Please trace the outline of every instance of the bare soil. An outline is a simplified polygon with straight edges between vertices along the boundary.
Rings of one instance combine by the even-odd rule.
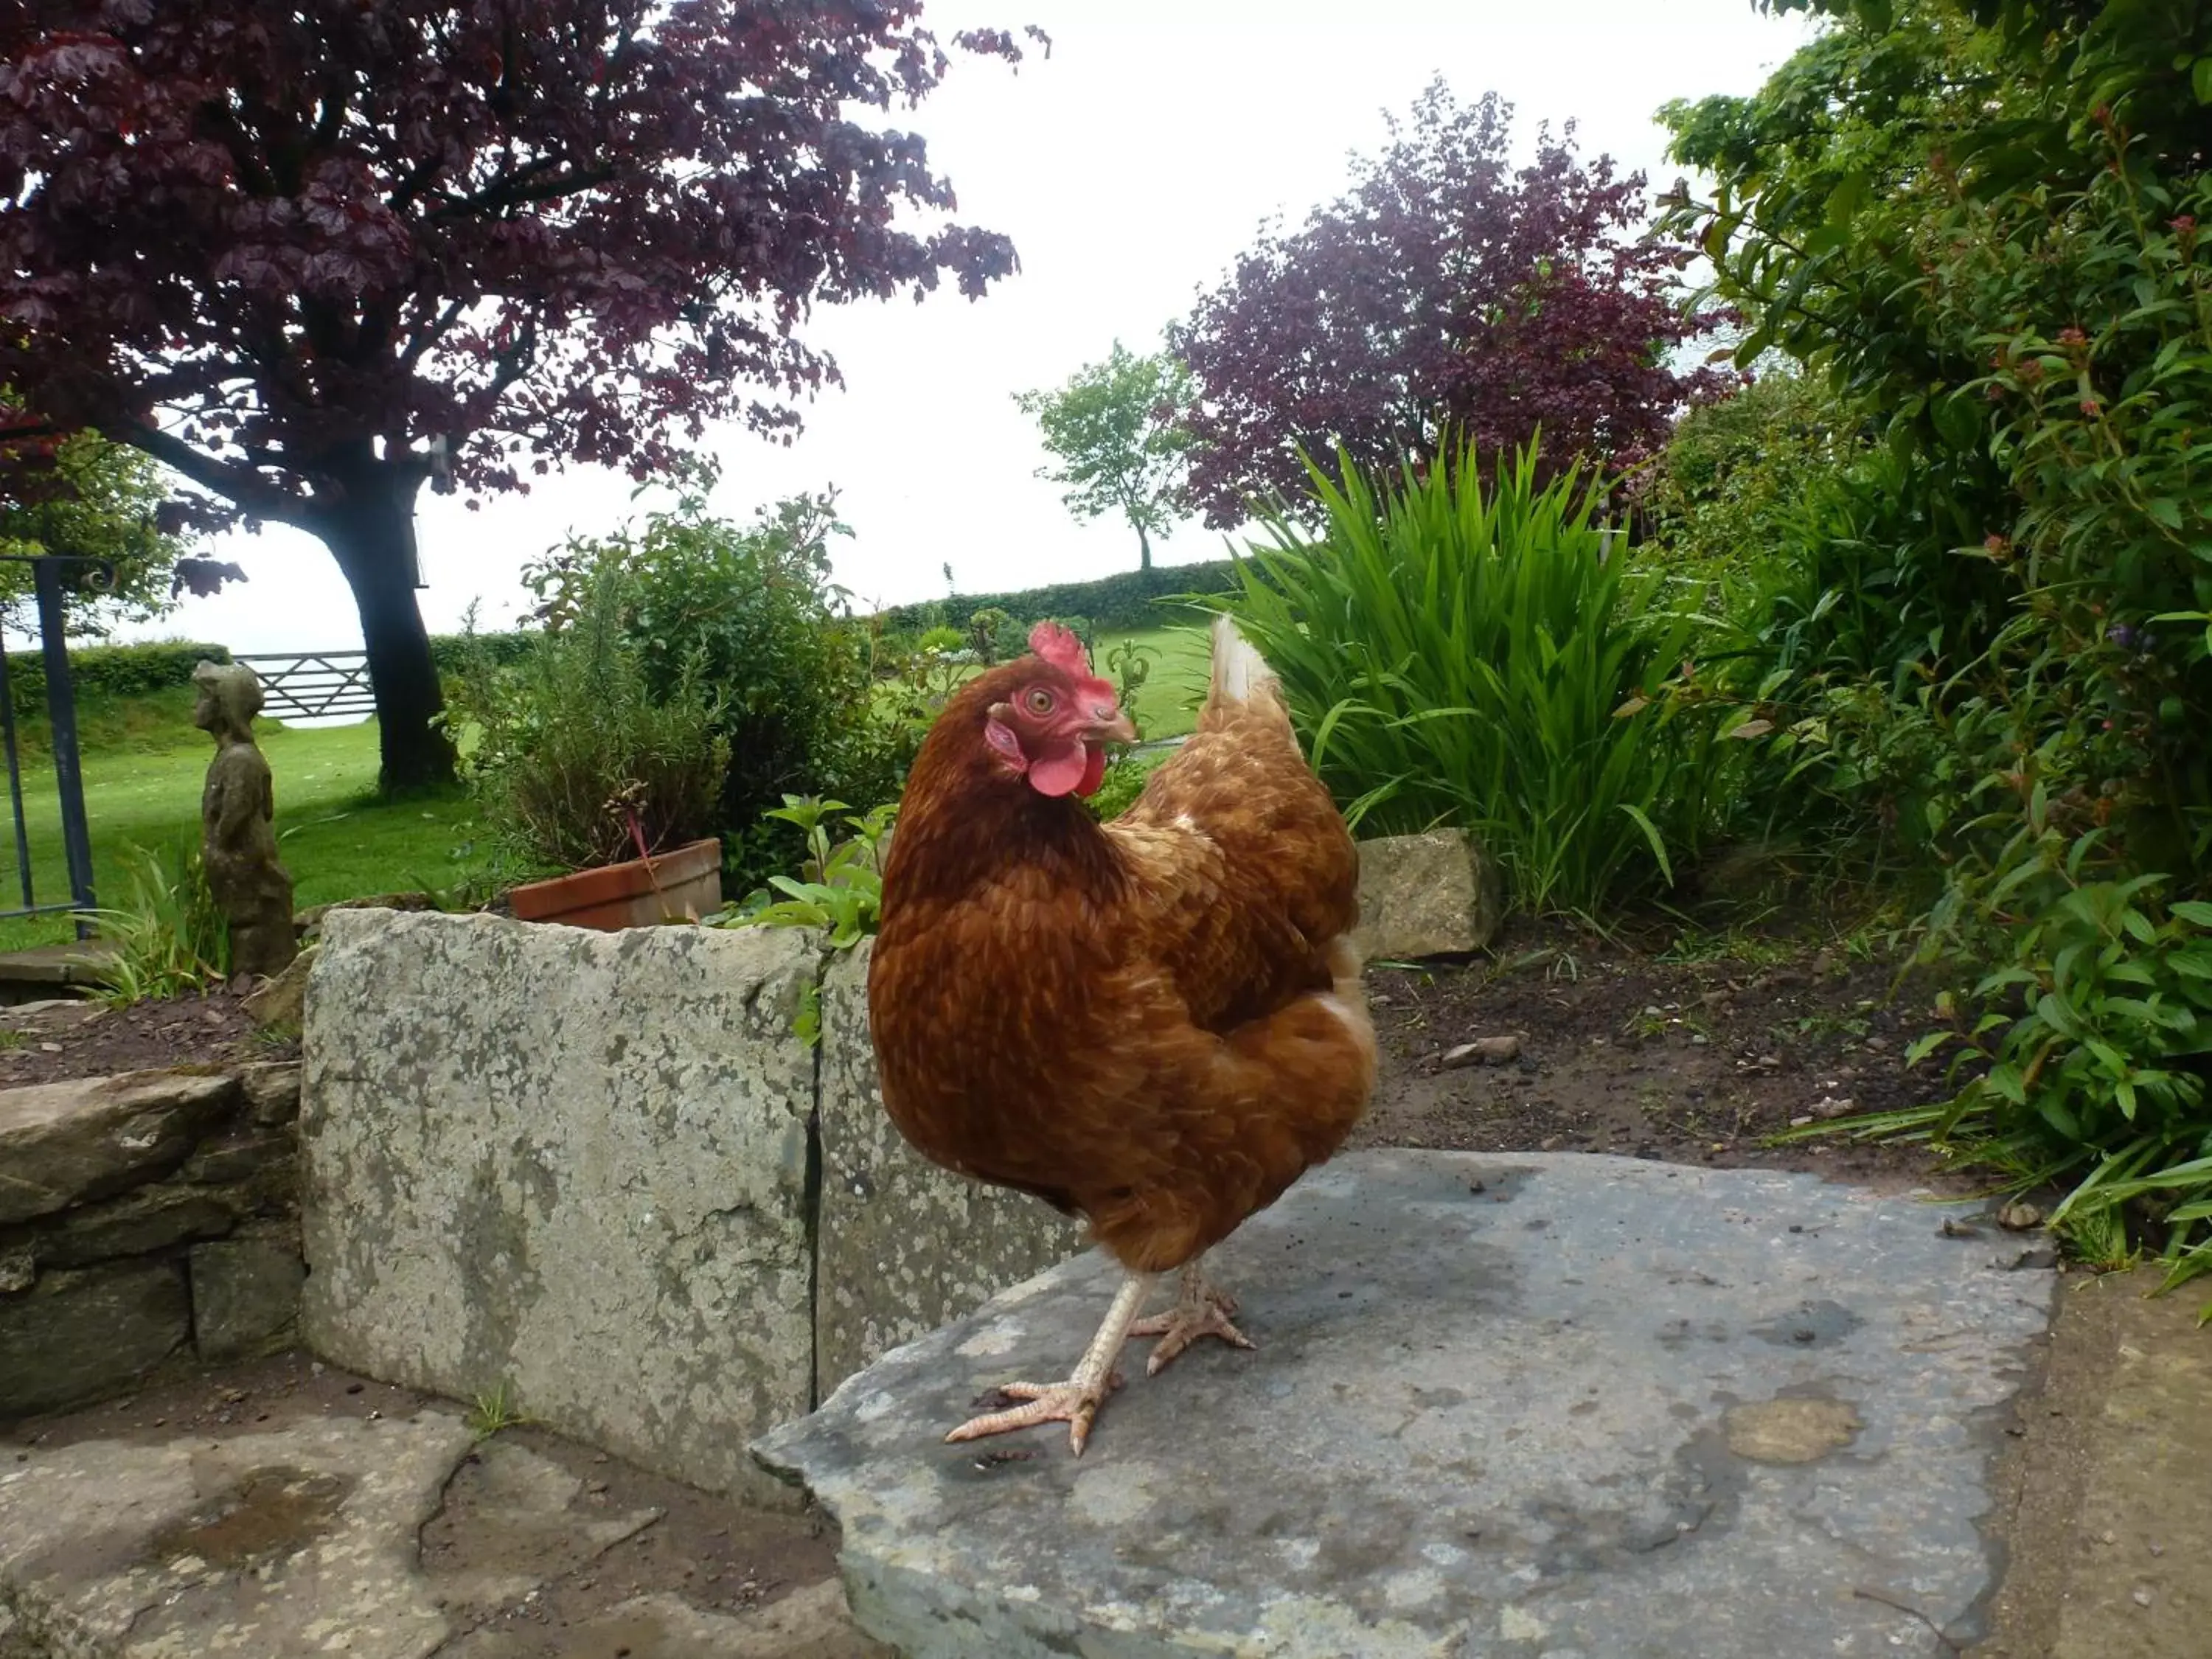
[[[92,1000],[52,1001],[0,1008],[0,1088],[151,1069],[220,1066],[247,1060],[282,1060],[298,1057],[297,1031],[258,1028],[241,1006],[246,986],[235,990],[225,986],[204,995],[145,1002],[118,1010]]]
[[[1745,941],[1731,954],[1684,960],[1649,945],[1553,924],[1516,923],[1487,956],[1461,965],[1370,970],[1370,988],[1384,1059],[1375,1104],[1352,1144],[1473,1150],[1600,1152],[1683,1163],[1796,1169],[1885,1187],[1958,1187],[1937,1158],[1915,1142],[1861,1142],[1840,1134],[1773,1142],[1771,1138],[1869,1112],[1898,1110],[1942,1099],[1948,1091],[1939,1066],[1905,1067],[1904,1051],[1929,1023],[1928,996],[1883,963],[1853,959],[1831,949]],[[1455,1048],[1507,1037],[1510,1059],[1453,1054]]]

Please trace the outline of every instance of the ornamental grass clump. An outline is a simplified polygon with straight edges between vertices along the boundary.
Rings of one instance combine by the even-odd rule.
[[[1533,447],[1484,483],[1471,448],[1376,485],[1340,455],[1341,486],[1310,467],[1323,528],[1311,534],[1278,514],[1261,516],[1268,541],[1252,544],[1228,608],[1280,677],[1316,766],[1363,836],[1457,826],[1477,831],[1502,866],[1516,902],[1530,911],[1591,910],[1633,890],[1672,881],[1676,863],[1699,842],[1719,781],[1718,707],[1699,694],[1690,660],[1703,622],[1675,578],[1633,566],[1596,520],[1604,487],[1574,468],[1543,485]]]

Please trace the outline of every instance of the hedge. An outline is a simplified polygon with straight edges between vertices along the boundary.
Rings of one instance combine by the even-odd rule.
[[[441,677],[460,672],[474,654],[482,653],[494,666],[504,666],[517,661],[529,651],[542,635],[535,629],[466,635],[434,635],[429,640],[434,665]]]
[[[1186,593],[1210,594],[1225,592],[1233,585],[1233,562],[1226,559],[1125,572],[1090,581],[1060,584],[1016,592],[953,595],[947,599],[887,608],[877,617],[886,628],[916,632],[943,624],[964,629],[972,613],[989,607],[1005,611],[1025,626],[1047,617],[1083,617],[1099,630],[1126,630],[1154,627],[1170,618],[1173,610],[1154,603],[1164,597]]]
[[[229,663],[234,654],[227,646],[209,642],[156,642],[76,647],[70,651],[72,680],[79,703],[147,697],[190,687],[194,669],[203,659]],[[432,635],[430,642],[434,664],[442,676],[458,672],[471,647],[486,653],[495,665],[504,665],[522,657],[538,636],[534,631]],[[45,664],[39,651],[12,651],[6,655],[9,687],[18,721],[43,729],[46,708]]]
[[[194,667],[204,659],[228,662],[232,654],[227,647],[206,642],[156,642],[81,647],[70,650],[72,683],[78,698],[118,699],[149,696],[189,685]],[[46,673],[43,655],[35,650],[7,653],[9,686],[19,718],[43,718],[46,708]]]

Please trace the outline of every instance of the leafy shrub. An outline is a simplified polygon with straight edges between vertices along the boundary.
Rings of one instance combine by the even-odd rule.
[[[1273,545],[1256,545],[1228,608],[1280,677],[1317,769],[1360,830],[1382,834],[1456,824],[1480,831],[1505,871],[1517,902],[1533,910],[1595,907],[1626,889],[1671,876],[1671,858],[1698,845],[1717,779],[1712,709],[1692,679],[1689,661],[1703,626],[1663,576],[1612,556],[1593,520],[1602,490],[1572,469],[1540,489],[1534,453],[1525,451],[1485,490],[1471,458],[1375,489],[1353,469],[1340,490],[1316,470],[1314,487],[1328,518],[1324,538],[1313,541],[1283,520],[1262,520]]]
[[[1085,807],[1101,822],[1111,821],[1127,811],[1140,793],[1159,757],[1148,760],[1133,753],[1126,752],[1117,755],[1108,766],[1097,791],[1085,801]]]
[[[787,794],[838,793],[861,799],[894,796],[919,739],[876,708],[869,630],[846,615],[846,593],[829,579],[829,542],[850,532],[836,519],[834,495],[794,497],[763,510],[750,526],[712,517],[696,497],[647,517],[641,529],[595,539],[578,539],[525,573],[548,622],[573,612],[595,568],[610,562],[628,572],[629,597],[620,622],[653,696],[666,699],[689,678],[715,689],[728,760],[711,819],[725,842],[726,861],[740,881],[787,863],[793,848],[787,828],[764,815]]]
[[[533,629],[489,633],[471,630],[454,635],[432,635],[429,642],[433,664],[442,677],[464,673],[475,665],[487,661],[493,666],[507,666],[520,660],[544,637],[540,630]]]
[[[1766,373],[1725,397],[1695,404],[1679,421],[1654,467],[1627,482],[1644,536],[1644,551],[1706,575],[1747,570],[1769,562],[1780,543],[1802,541],[1796,532],[1807,491],[1822,488],[1863,445],[1857,411],[1810,376],[1784,369]]]
[[[446,719],[461,750],[463,775],[503,854],[529,868],[580,869],[682,844],[708,833],[729,759],[728,741],[719,734],[722,705],[706,691],[696,661],[664,687],[657,686],[624,626],[636,599],[635,575],[622,560],[607,557],[580,574],[567,591],[574,602],[536,648],[503,669],[485,658],[465,667]]]
[[[200,993],[228,977],[229,942],[227,925],[209,887],[199,848],[185,841],[164,850],[126,848],[120,860],[125,884],[122,904],[92,913],[102,939],[114,948],[96,969],[100,996],[113,1006]]]
[[[1025,633],[1008,611],[993,605],[976,610],[968,619],[968,642],[983,665],[994,665],[1019,655],[1024,647]]]
[[[884,804],[856,816],[844,801],[787,796],[784,806],[771,810],[767,817],[796,827],[805,837],[808,854],[798,877],[771,875],[766,886],[727,908],[718,925],[813,927],[827,932],[832,949],[847,949],[878,930],[882,889],[882,846],[897,811],[896,804]],[[826,822],[836,812],[850,834],[834,842]]]
[[[2212,1270],[2212,1106],[2205,1098],[2204,923],[2212,866],[2212,508],[2203,489],[2203,434],[2211,417],[2212,180],[2203,167],[2203,64],[2212,61],[2212,11],[2175,3],[2139,8],[1823,0],[1839,17],[1757,95],[1671,108],[1678,158],[1718,175],[1712,202],[1675,201],[1679,220],[1695,223],[1756,349],[1770,341],[1825,370],[1875,418],[1875,447],[1850,476],[1884,467],[1879,501],[1862,501],[1893,636],[1932,635],[1905,672],[1867,678],[1890,706],[1864,732],[1925,745],[1922,869],[1943,883],[1923,947],[1960,979],[1944,1042],[1964,1042],[1977,1073],[1945,1111],[1880,1126],[1940,1134],[1954,1151],[1995,1158],[2021,1180],[2045,1172],[2079,1181],[2058,1224],[2100,1260],[2124,1253],[2123,1216],[2149,1225],[2178,1273]],[[1865,738],[1846,728],[1826,744],[1844,768]]]

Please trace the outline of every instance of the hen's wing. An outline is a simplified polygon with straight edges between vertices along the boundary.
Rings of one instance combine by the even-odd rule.
[[[1332,942],[1350,932],[1357,918],[1358,856],[1334,802],[1304,761],[1273,675],[1224,617],[1215,625],[1213,683],[1195,731],[1178,752],[1157,769],[1128,812],[1106,827],[1133,878],[1132,924],[1146,936],[1148,956],[1167,970],[1200,1029],[1224,1032],[1332,983],[1327,955]]]

